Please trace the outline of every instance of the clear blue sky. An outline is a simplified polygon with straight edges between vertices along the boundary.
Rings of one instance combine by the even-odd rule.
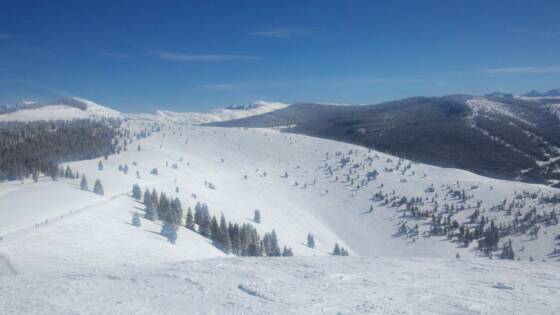
[[[347,103],[372,103],[417,95],[441,95],[455,93],[483,94],[497,90],[522,94],[530,89],[545,90],[560,87],[560,1],[328,1],[51,1],[0,0],[0,103],[10,103],[20,99],[50,99],[70,95],[88,98],[124,111],[141,111],[163,108],[175,110],[204,110],[230,104],[248,103],[260,99],[285,102],[312,101]]]

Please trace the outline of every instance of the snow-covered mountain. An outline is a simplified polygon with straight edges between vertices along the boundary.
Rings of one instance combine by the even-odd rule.
[[[164,110],[159,110],[152,113],[128,114],[119,112],[110,108],[85,99],[73,97],[50,102],[45,102],[41,103],[27,100],[21,101],[12,106],[6,105],[0,107],[0,122],[5,121],[28,121],[51,120],[91,119],[104,118],[138,118],[166,122],[164,121],[177,122],[192,125],[236,119],[262,114],[287,107],[286,103],[259,101],[250,104],[242,105],[232,105],[205,113],[185,112],[176,112]]]
[[[92,119],[105,118],[115,118],[119,116],[119,112],[110,108],[103,106],[91,101],[75,97],[71,97],[51,102],[41,103],[30,101],[24,101],[18,102],[14,107],[6,107],[0,111],[0,121],[27,121],[50,120]]]
[[[257,102],[245,105],[232,105],[205,113],[187,112],[176,112],[163,110],[159,110],[150,114],[136,114],[140,117],[147,119],[154,119],[160,121],[168,121],[193,125],[237,119],[258,115],[285,108],[289,105],[287,104],[276,102],[257,101]]]
[[[81,179],[62,176],[56,180],[43,176],[0,183],[0,289],[0,308],[8,313],[136,313],[140,314],[223,313],[413,313],[417,310],[433,313],[466,312],[495,313],[523,311],[530,313],[551,313],[560,307],[557,299],[560,250],[557,245],[560,226],[556,218],[560,204],[560,190],[548,186],[488,178],[464,170],[427,165],[352,144],[297,134],[284,133],[275,128],[228,128],[201,126],[186,116],[127,115],[119,127],[116,153],[95,159],[64,163],[62,167],[87,178],[88,189],[80,189]],[[275,230],[280,247],[291,248],[296,257],[264,257],[242,258],[223,251],[220,243],[203,235],[199,224],[187,229],[187,209],[195,210],[197,203],[206,204],[211,216],[224,216],[228,223],[253,226],[260,236]],[[147,219],[148,206],[130,195],[134,183],[144,192],[150,190],[180,200],[183,210],[174,245],[161,235],[163,221]],[[478,116],[493,112],[505,116],[517,114],[497,104],[478,99],[469,103],[470,111]],[[331,256],[335,244],[349,251],[350,257]],[[261,106],[239,109],[223,109],[220,113],[255,111]],[[103,185],[103,196],[92,192],[96,179]],[[515,261],[495,259],[508,253],[511,248]],[[131,224],[135,212],[139,214],[140,226]],[[308,235],[312,233],[315,246],[308,246]],[[261,220],[255,220],[255,209],[260,211]],[[480,245],[497,241],[490,249]],[[150,298],[138,298],[149,292]]]
[[[556,88],[558,89],[554,89],[544,92],[539,92],[535,90],[531,90],[531,91],[520,96],[527,97],[560,97],[560,88]]]
[[[485,96],[455,95],[440,97],[415,97],[372,105],[339,106],[310,103],[293,104],[287,108],[264,114],[230,121],[210,123],[215,126],[236,127],[287,127],[284,131],[359,144],[386,152],[435,165],[465,169],[482,175],[555,185],[560,184],[560,119],[558,115],[558,100],[553,98],[518,98],[500,92]]]

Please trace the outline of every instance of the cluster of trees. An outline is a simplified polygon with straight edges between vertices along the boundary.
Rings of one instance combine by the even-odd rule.
[[[96,179],[94,183],[93,192],[99,195],[103,196],[104,194],[104,189],[102,184],[100,180],[98,179]],[[80,185],[81,190],[88,191],[89,189],[89,187],[86,176],[84,175],[82,175]]]
[[[291,248],[284,247],[281,251],[276,231],[266,233],[262,239],[258,232],[252,224],[245,223],[241,225],[227,221],[222,213],[219,220],[216,216],[211,216],[206,204],[198,202],[195,206],[194,215],[189,207],[187,214],[186,223],[186,227],[212,240],[215,245],[226,253],[232,253],[239,256],[293,256]],[[256,213],[260,222],[260,213],[257,209]]]
[[[222,213],[219,219],[210,213],[207,205],[198,201],[193,210],[189,207],[186,214],[184,226],[189,229],[198,233],[212,241],[214,245],[226,253],[232,253],[239,256],[293,256],[292,249],[285,247],[281,250],[276,232],[265,233],[262,239],[253,225],[246,223],[242,225],[235,223],[228,222]],[[132,197],[138,200],[143,200],[145,207],[145,218],[149,220],[161,220],[163,224],[161,232],[171,243],[175,243],[177,239],[177,228],[183,224],[183,209],[180,201],[177,197],[169,198],[163,191],[158,195],[155,189],[146,189],[142,195],[142,190],[138,184],[134,184],[132,188]],[[135,212],[132,219],[133,225],[139,226],[140,222]]]
[[[119,120],[73,120],[71,121],[6,122],[0,123],[0,181],[22,179],[34,174],[41,173],[53,177],[59,172],[59,164],[68,161],[90,159],[114,153],[116,148],[114,139],[118,136],[117,130],[120,124]]]
[[[341,247],[337,244],[339,243],[335,243],[334,249],[333,250],[332,255],[345,256],[349,256],[349,252],[343,247]]]

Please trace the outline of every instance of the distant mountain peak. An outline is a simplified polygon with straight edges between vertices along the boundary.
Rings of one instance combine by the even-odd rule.
[[[278,108],[285,107],[288,105],[287,104],[276,102],[269,102],[261,100],[248,104],[236,105],[231,105],[224,107],[224,109],[231,110],[248,110],[255,109],[261,107],[265,107]]]
[[[555,88],[557,89],[552,89],[546,92],[544,92],[542,93],[535,90],[531,90],[531,91],[522,95],[522,96],[527,97],[560,97],[560,88]]]
[[[485,97],[503,98],[513,98],[513,94],[509,93],[499,92],[501,91],[495,91],[497,92],[490,93],[485,95]]]

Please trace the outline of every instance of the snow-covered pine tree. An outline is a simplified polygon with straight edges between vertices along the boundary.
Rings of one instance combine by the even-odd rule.
[[[73,173],[69,166],[67,166],[64,173],[64,177],[73,179],[74,177]]]
[[[194,220],[194,219],[191,208],[189,207],[187,211],[186,222],[186,228],[191,229],[189,230],[195,231]]]
[[[231,240],[229,235],[228,226],[225,218],[223,214],[224,213],[221,214],[219,230],[220,228],[220,241],[222,244],[222,249],[226,254],[230,254],[232,251],[232,247]]]
[[[333,250],[332,255],[341,255],[340,247],[339,247],[338,243],[335,243],[334,249]]]
[[[103,170],[104,169],[104,165],[103,165],[102,161],[99,161],[98,166],[98,170]]]
[[[39,174],[40,173],[36,170],[35,169],[32,173],[32,178],[35,183],[38,182]],[[1,180],[1,175],[0,177],[0,182]]]
[[[308,233],[307,240],[307,246],[313,249],[315,248],[315,244],[314,237],[311,233]]]
[[[94,193],[103,196],[104,194],[104,190],[101,181],[98,179],[97,179],[94,184],[93,191]]]
[[[176,197],[172,200],[171,205],[171,211],[173,222],[177,225],[181,225],[181,221],[183,216],[183,210],[182,205],[178,197]]]
[[[287,248],[285,245],[282,251],[282,256],[293,256],[293,253],[291,248]]]
[[[213,215],[211,220],[210,227],[210,238],[213,242],[218,243],[220,242],[221,236],[219,225],[216,217],[214,216]]]
[[[270,238],[271,236],[271,255],[269,256],[281,256],[281,250],[279,244],[278,238],[276,233],[274,229],[273,229]]]
[[[261,221],[261,214],[259,209],[256,209],[254,212],[254,221],[255,223],[259,223],[260,225]]]
[[[141,225],[140,217],[138,213],[139,212],[134,212],[132,219],[132,225],[138,227],[142,226]]]
[[[163,236],[167,238],[170,243],[174,244],[176,243],[177,235],[177,228],[173,223],[169,222],[164,222],[162,229],[160,233]]]
[[[156,188],[152,189],[151,198],[151,202],[154,209],[157,209],[159,204],[158,196],[156,190],[154,189]]]
[[[135,183],[132,188],[132,197],[138,200],[141,200],[142,196],[142,192],[140,186],[136,183]]]
[[[89,189],[88,187],[88,183],[85,175],[83,173],[82,175],[80,185],[81,190],[87,191]]]
[[[167,196],[164,192],[161,192],[157,209],[157,211],[159,219],[165,222],[175,223],[173,217],[171,208],[171,204]]]

